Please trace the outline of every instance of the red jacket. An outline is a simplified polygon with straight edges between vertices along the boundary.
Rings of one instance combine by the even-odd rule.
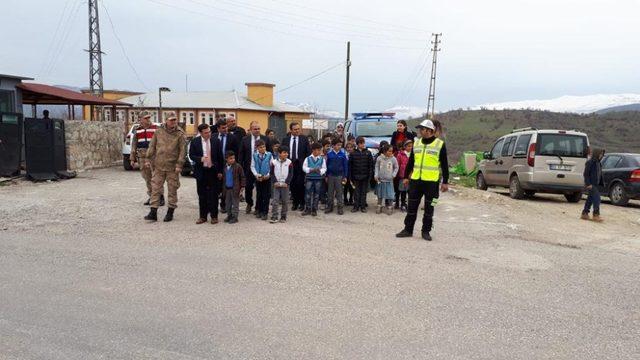
[[[399,179],[403,179],[406,177],[405,174],[407,163],[408,165],[409,158],[406,154],[404,150],[400,150],[395,154],[399,167],[399,169],[396,177]]]

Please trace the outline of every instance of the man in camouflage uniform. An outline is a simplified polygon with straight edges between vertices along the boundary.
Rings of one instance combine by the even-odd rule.
[[[172,220],[175,208],[177,208],[177,191],[180,185],[179,177],[185,160],[186,146],[186,142],[185,135],[182,129],[178,127],[176,114],[170,111],[167,115],[166,123],[161,127],[157,129],[150,143],[145,164],[146,167],[153,167],[151,206],[150,212],[144,220],[157,221],[157,210],[160,204],[160,200],[164,190],[164,183],[167,182],[168,192],[168,211],[163,221],[168,222]]]
[[[158,127],[150,121],[151,115],[148,111],[142,111],[139,115],[139,125],[134,128],[132,132],[131,150],[130,157],[131,166],[134,167],[137,163],[141,171],[142,178],[144,179],[147,187],[147,192],[148,198],[144,205],[150,205],[152,189],[151,180],[152,178],[153,168],[144,166],[146,161],[147,151],[154,134]],[[164,198],[162,195],[160,203],[160,207],[164,205]]]

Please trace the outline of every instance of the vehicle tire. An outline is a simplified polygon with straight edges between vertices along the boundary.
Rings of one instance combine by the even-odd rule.
[[[568,202],[571,203],[579,203],[582,198],[582,192],[577,192],[570,194],[566,194],[564,195]]]
[[[525,196],[524,190],[522,188],[519,179],[517,175],[515,175],[511,177],[509,187],[509,191],[511,198],[516,199],[523,199]]]
[[[485,179],[483,174],[479,172],[476,177],[476,188],[480,190],[486,191],[488,188],[488,186]]]
[[[609,193],[609,197],[613,205],[620,206],[626,206],[629,201],[628,195],[627,195],[623,184],[619,182],[615,182],[611,187]]]
[[[537,191],[529,190],[525,190],[525,196],[531,198],[535,196],[536,192]]]
[[[130,156],[128,155],[123,155],[123,166],[125,171],[129,171],[133,170],[133,168],[130,162]]]

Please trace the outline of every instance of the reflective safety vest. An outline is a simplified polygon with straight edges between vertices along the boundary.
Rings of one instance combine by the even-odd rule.
[[[413,150],[414,154],[414,166],[411,178],[413,180],[417,180],[438,182],[440,179],[440,152],[444,144],[445,143],[441,140],[437,138],[431,143],[426,145],[422,143],[421,139],[415,142]]]

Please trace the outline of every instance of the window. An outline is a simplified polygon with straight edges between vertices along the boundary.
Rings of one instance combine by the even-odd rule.
[[[194,112],[190,112],[188,113],[189,117],[189,123],[192,125],[194,125],[195,121],[195,116]]]
[[[518,157],[527,155],[530,141],[532,135],[530,134],[528,135],[521,135],[518,139],[516,143],[514,156]]]
[[[503,146],[504,140],[505,139],[500,139],[494,146],[491,152],[491,158],[493,159],[497,159],[500,155]]]
[[[613,169],[617,167],[619,165],[621,158],[620,156],[613,155],[611,156],[607,156],[602,162],[602,168],[605,169]]]
[[[208,118],[210,127],[211,125],[212,127],[215,123],[215,115],[213,113],[209,113]]]
[[[201,119],[200,123],[203,124],[206,122],[206,114],[204,113],[200,113],[200,117]]]
[[[391,137],[393,133],[397,128],[396,121],[358,121],[360,122],[355,122],[356,126],[356,133],[358,136],[369,137]]]
[[[501,156],[504,157],[511,156],[513,152],[514,147],[515,147],[516,138],[517,137],[513,136],[512,137],[506,138],[504,145],[502,149]]]
[[[538,149],[536,153],[543,156],[551,156],[570,157],[587,158],[588,149],[586,136],[559,134],[538,134]]]
[[[181,121],[182,123],[186,123],[187,115],[185,112],[181,112]]]
[[[3,112],[15,112],[15,108],[14,91],[0,90],[0,111]]]

